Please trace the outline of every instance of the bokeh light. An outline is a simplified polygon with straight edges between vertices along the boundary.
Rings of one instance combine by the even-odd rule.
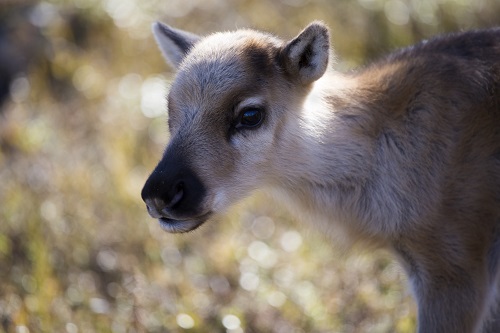
[[[349,256],[337,250],[325,236],[257,194],[231,210],[228,214],[187,235],[168,235],[148,215],[139,195],[142,185],[159,159],[169,138],[165,96],[174,78],[174,70],[165,64],[151,34],[151,24],[157,20],[203,35],[222,30],[253,26],[290,39],[311,20],[322,20],[330,26],[338,71],[348,71],[398,47],[444,32],[500,25],[499,0],[359,0],[355,1],[287,0],[276,1],[260,0],[51,0],[47,1],[3,1],[0,8],[0,332],[119,332],[287,332],[414,332],[415,311],[401,267],[384,251],[355,252]]]

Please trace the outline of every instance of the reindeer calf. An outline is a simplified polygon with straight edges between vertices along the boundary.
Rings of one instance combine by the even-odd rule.
[[[152,28],[164,57],[179,70],[168,96],[169,127],[172,137],[163,157],[145,184],[142,195],[151,216],[158,219],[162,228],[173,233],[186,232],[194,229],[255,189],[266,188],[304,220],[314,222],[328,234],[353,241],[367,241],[391,249],[406,268],[418,305],[418,333],[500,332],[499,262],[500,254],[500,29],[467,32],[438,37],[398,51],[356,72],[344,74],[328,69],[330,50],[328,28],[315,21],[289,42],[252,30],[218,33],[203,38],[159,23]]]

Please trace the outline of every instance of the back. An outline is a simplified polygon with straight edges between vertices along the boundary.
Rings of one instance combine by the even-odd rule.
[[[411,176],[411,164],[420,163],[422,169],[426,166],[432,175],[425,180],[415,178],[415,185],[438,186],[444,197],[450,197],[449,207],[463,206],[465,200],[488,200],[493,210],[500,209],[500,27],[488,30],[458,33],[432,39],[401,50],[370,66],[359,73],[362,90],[376,92],[376,97],[370,96],[368,104],[380,121],[377,125],[376,135],[381,135],[401,149],[396,156],[410,158],[408,167],[399,168]],[[398,157],[386,163],[398,163]],[[483,197],[486,189],[488,199]]]

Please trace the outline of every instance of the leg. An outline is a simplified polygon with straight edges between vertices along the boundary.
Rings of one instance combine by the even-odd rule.
[[[500,308],[493,307],[500,304],[500,221],[496,212],[489,212],[467,215],[458,208],[459,216],[450,215],[445,218],[427,222],[425,226],[406,233],[393,243],[393,248],[400,257],[408,273],[418,305],[418,333],[466,333],[499,332],[499,318]]]
[[[500,301],[497,295],[497,299],[496,299],[494,304],[492,304],[492,307],[490,311],[490,315],[488,319],[486,319],[486,322],[482,331],[479,332],[486,333],[496,333],[500,332]]]
[[[466,247],[457,245],[451,247],[446,244],[443,238],[426,235],[425,240],[416,242],[414,238],[410,243],[399,243],[395,248],[402,260],[409,275],[418,306],[418,333],[475,333],[482,320],[488,286],[488,271],[486,261],[482,258],[467,252]]]
[[[489,273],[493,282],[488,294],[488,301],[487,310],[486,308],[483,328],[478,332],[487,333],[495,333],[500,332],[500,273],[499,269],[500,263],[500,220],[498,220],[495,235],[494,241],[488,253],[488,259]]]
[[[484,305],[484,288],[481,287],[481,281],[475,276],[462,272],[465,276],[455,277],[434,276],[424,281],[421,280],[414,283],[414,290],[418,305],[418,333],[474,333],[478,323],[481,319]]]

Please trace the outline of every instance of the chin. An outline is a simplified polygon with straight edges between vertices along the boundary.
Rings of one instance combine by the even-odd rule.
[[[167,218],[159,218],[158,220],[160,225],[162,229],[169,233],[184,233],[192,231],[196,229],[206,222],[213,213],[208,213],[201,216],[179,220]]]

